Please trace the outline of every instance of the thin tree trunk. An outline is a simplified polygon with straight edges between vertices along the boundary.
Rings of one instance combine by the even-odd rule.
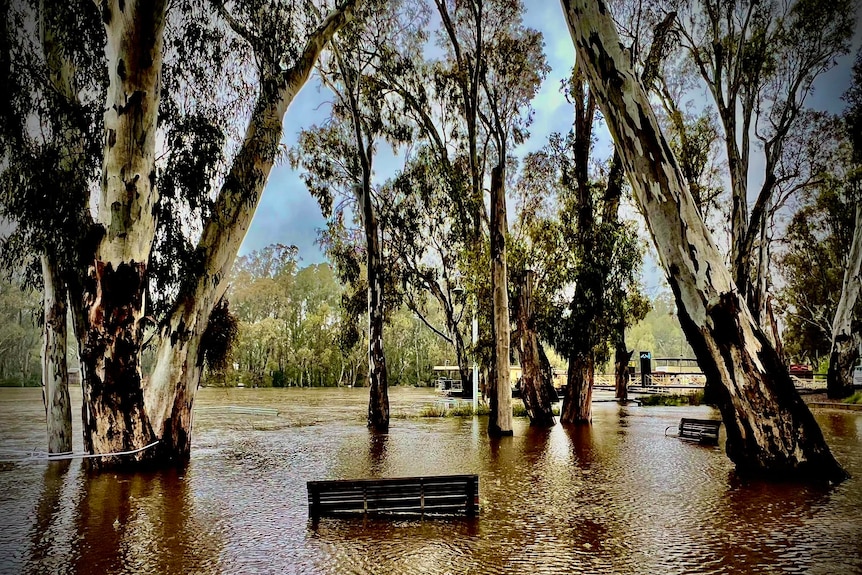
[[[540,340],[537,340],[537,344],[542,380],[544,386],[551,403],[555,403],[559,401],[559,397],[556,389],[554,385],[554,370],[548,358],[543,345]]]
[[[361,182],[354,189],[364,230],[366,243],[369,329],[369,400],[367,418],[367,426],[376,431],[386,432],[389,426],[388,375],[383,343],[384,311],[384,290],[383,279],[384,275],[378,218],[373,202],[371,187],[373,148],[373,138],[369,135],[366,141],[359,105],[361,73],[349,68],[336,49],[339,68],[344,81],[346,94],[350,107],[355,139],[361,170]]]
[[[628,351],[625,341],[624,328],[617,335],[615,339],[615,398],[620,401],[624,402],[628,400],[628,364],[635,350]]]
[[[561,0],[577,55],[581,60],[618,148],[677,302],[681,324],[707,378],[718,382],[719,407],[727,430],[727,452],[740,473],[784,478],[805,477],[840,482],[848,476],[832,455],[813,416],[796,391],[787,371],[740,297],[721,256],[701,218],[653,112],[649,100],[626,56],[606,4],[601,0]]]
[[[844,275],[841,294],[833,322],[829,368],[827,374],[827,393],[830,398],[841,398],[849,396],[853,389],[853,371],[858,359],[859,349],[859,334],[854,332],[852,323],[854,310],[857,306],[862,280],[862,201],[856,203],[855,227]]]
[[[555,420],[552,410],[551,399],[543,376],[535,322],[535,312],[533,302],[533,296],[535,277],[535,272],[527,271],[524,275],[520,283],[517,319],[520,343],[518,347],[522,372],[521,397],[530,419],[530,425],[548,427],[555,425]]]
[[[507,226],[505,196],[505,182],[504,165],[501,163],[493,167],[491,174],[491,237],[490,241],[491,259],[491,284],[493,300],[493,314],[494,362],[491,377],[490,412],[488,431],[489,435],[496,436],[512,435],[512,403],[510,379],[510,363],[509,358],[510,336],[505,235]],[[505,162],[504,154],[501,154],[501,162]]]
[[[377,431],[387,431],[389,426],[388,376],[383,345],[384,312],[383,305],[382,260],[377,219],[370,196],[370,185],[362,195],[361,205],[363,212],[366,231],[367,256],[369,328],[369,374],[370,396],[368,410],[368,426]]]
[[[53,454],[72,452],[72,432],[70,400],[68,387],[69,383],[66,354],[67,340],[67,289],[60,276],[56,261],[50,256],[43,254],[41,260],[43,283],[43,304],[44,310],[43,343],[41,358],[42,366],[43,397],[45,402],[47,427],[48,451]]]

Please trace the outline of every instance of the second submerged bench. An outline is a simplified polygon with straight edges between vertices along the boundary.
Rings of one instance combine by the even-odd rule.
[[[385,479],[374,479],[309,481],[307,485],[310,516],[364,514],[388,514],[392,513],[420,515],[453,514],[464,514],[470,517],[475,516],[478,510],[478,475],[448,475],[440,476],[408,477]]]
[[[719,436],[719,429],[721,424],[721,420],[696,419],[692,418],[682,418],[679,427],[679,438],[688,441],[696,442],[700,444],[717,445]]]

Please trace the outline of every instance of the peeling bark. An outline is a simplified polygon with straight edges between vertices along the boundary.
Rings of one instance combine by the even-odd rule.
[[[67,334],[66,324],[67,310],[66,304],[67,294],[66,286],[60,276],[56,261],[48,255],[42,255],[41,260],[43,283],[43,305],[44,311],[43,342],[41,358],[42,365],[43,398],[45,403],[48,444],[48,452],[54,454],[72,452],[72,432],[70,399],[68,386],[69,382],[66,354]]]
[[[787,370],[738,293],[719,252],[703,222],[650,105],[649,99],[624,53],[606,4],[600,0],[561,0],[578,58],[584,67],[621,156],[677,302],[681,324],[707,378],[717,383],[718,406],[727,430],[727,453],[741,474],[785,479],[804,478],[841,482],[848,475],[834,459],[813,416],[796,391]]]
[[[507,225],[506,214],[504,164],[497,164],[491,171],[491,227],[490,231],[491,269],[491,283],[493,302],[493,335],[494,341],[493,368],[491,373],[490,410],[488,434],[494,436],[512,435],[512,406],[509,351],[510,347],[510,331],[507,280],[506,248],[505,237]],[[506,156],[502,153],[502,163]]]
[[[101,192],[98,205],[97,221],[105,231],[90,269],[85,294],[88,323],[87,340],[82,358],[92,379],[84,399],[86,412],[84,430],[84,446],[93,453],[113,453],[141,447],[156,439],[144,409],[140,366],[143,320],[145,314],[146,270],[156,226],[153,208],[158,198],[155,186],[155,148],[166,3],[162,0],[150,3],[114,0],[104,2],[101,6],[107,40],[105,52],[110,78],[104,122],[106,136]],[[88,460],[95,466],[119,463],[117,456]],[[140,460],[143,456],[138,454],[131,459]]]
[[[851,243],[851,248],[846,265],[841,294],[833,322],[830,360],[827,375],[827,393],[830,398],[842,398],[851,395],[853,390],[853,370],[856,365],[859,355],[860,333],[852,331],[853,313],[856,308],[862,283],[862,201],[856,203],[854,234]]]
[[[549,393],[548,384],[541,362],[537,333],[535,325],[535,311],[533,301],[533,296],[535,277],[535,272],[529,271],[524,274],[520,287],[517,318],[520,344],[519,349],[522,372],[521,397],[530,419],[530,425],[548,427],[555,425],[555,420],[552,410],[552,398]]]
[[[158,439],[158,446],[131,456],[90,459],[92,465],[102,467],[121,464],[183,465],[189,458],[193,402],[203,363],[200,345],[212,307],[224,295],[231,266],[251,221],[276,158],[284,116],[292,100],[306,82],[322,49],[335,33],[351,19],[357,0],[350,0],[330,14],[311,35],[295,66],[263,79],[242,146],[235,157],[197,246],[202,269],[180,296],[160,328],[155,366],[145,386],[139,369],[147,262],[155,228],[151,209],[158,197],[152,183],[154,144],[165,1],[159,1],[142,6],[130,0],[117,0],[101,5],[109,42],[106,47],[111,83],[108,93],[104,174],[98,221],[105,230],[85,291],[87,330],[82,358],[85,365],[84,422],[85,447],[91,452],[102,453],[139,449]]]

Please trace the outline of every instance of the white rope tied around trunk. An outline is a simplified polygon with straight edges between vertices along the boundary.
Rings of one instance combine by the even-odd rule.
[[[42,451],[35,451],[28,452],[22,451],[4,450],[11,453],[26,454],[28,457],[23,457],[11,459],[0,459],[0,463],[20,463],[42,461],[54,461],[75,459],[79,458],[82,459],[102,457],[124,456],[137,454],[150,448],[158,444],[161,440],[157,440],[145,446],[132,450],[99,454],[66,452],[54,454]]]

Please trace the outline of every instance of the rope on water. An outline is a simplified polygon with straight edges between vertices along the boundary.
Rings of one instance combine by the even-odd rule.
[[[161,441],[157,440],[145,446],[132,450],[99,454],[82,453],[66,452],[54,454],[42,451],[23,452],[19,451],[15,453],[27,454],[27,457],[23,457],[11,459],[0,459],[0,463],[19,463],[45,461],[55,461],[62,460],[95,458],[133,455],[141,452],[153,447]]]

